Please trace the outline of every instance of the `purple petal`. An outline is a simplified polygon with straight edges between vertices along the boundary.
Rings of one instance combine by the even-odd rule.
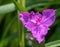
[[[43,12],[42,23],[43,24],[47,26],[51,26],[54,22],[56,18],[55,13],[56,10],[50,9],[46,10],[43,10]]]
[[[36,25],[30,21],[29,22],[25,24],[25,26],[28,30],[32,31],[37,25]]]
[[[25,26],[28,30],[32,31],[32,29],[36,27],[36,23],[35,25],[31,20],[32,19],[35,17],[35,13],[33,12],[30,13],[26,12],[20,12],[20,19]]]
[[[35,39],[37,40],[39,44],[46,38],[44,37],[46,36],[43,35],[39,36],[40,37]],[[37,35],[37,37],[38,37],[38,36]]]
[[[35,14],[32,10],[30,13],[31,16],[34,16]]]
[[[54,22],[56,18],[56,16],[53,16],[51,17],[44,22],[41,24],[43,24],[47,26],[51,26]]]
[[[46,35],[48,31],[48,27],[43,25],[39,25],[41,26],[38,26],[34,29],[31,31],[33,36],[33,38],[34,36],[39,43],[40,43],[44,40],[45,36]]]
[[[57,10],[51,9],[45,9],[47,10],[43,10],[42,14],[43,13],[42,21],[43,20],[44,21],[48,18],[55,15],[55,11]]]
[[[31,19],[32,19],[33,16],[34,18],[35,13],[33,11],[29,13],[27,12],[20,12],[19,17],[21,21],[25,24],[26,23]]]
[[[27,12],[20,12],[19,16],[21,21],[25,24],[27,21],[28,23],[29,17],[29,13]]]

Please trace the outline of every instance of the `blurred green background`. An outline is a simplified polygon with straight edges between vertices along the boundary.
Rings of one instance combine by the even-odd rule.
[[[18,33],[18,28],[17,27],[18,23],[17,20],[18,22],[17,15],[17,9],[12,0],[0,0],[0,47],[19,47],[18,42],[19,42],[18,37],[19,31]],[[55,13],[56,17],[56,20],[52,26],[51,26],[49,31],[47,35],[46,34],[45,45],[52,46],[53,47],[54,45],[59,46],[60,46],[60,0],[27,0],[25,1],[26,3],[26,8],[29,12],[32,11],[38,12],[42,12],[42,10],[47,9],[56,9],[56,15]],[[26,43],[25,47],[33,47],[33,42],[31,40],[30,41],[28,37],[30,33],[28,32],[26,31],[28,30],[25,30],[25,34],[28,34],[24,37],[26,38],[25,41],[25,45]],[[21,1],[22,1],[23,0],[21,0]],[[22,28],[22,27],[21,26],[21,28]]]

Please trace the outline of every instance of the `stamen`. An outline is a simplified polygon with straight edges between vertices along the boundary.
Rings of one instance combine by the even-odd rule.
[[[35,24],[39,25],[42,18],[41,18],[37,16],[36,19],[32,20],[31,21]]]
[[[37,17],[40,22],[42,18],[41,17]]]
[[[31,20],[32,22],[36,24],[37,23],[36,20]]]

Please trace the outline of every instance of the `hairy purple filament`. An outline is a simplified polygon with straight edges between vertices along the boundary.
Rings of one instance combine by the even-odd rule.
[[[43,19],[41,17],[37,16],[36,19],[31,20],[31,22],[32,22],[37,25],[38,25],[42,24],[39,22]]]

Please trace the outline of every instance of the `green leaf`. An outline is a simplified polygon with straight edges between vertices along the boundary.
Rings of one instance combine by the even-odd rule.
[[[59,17],[60,17],[60,8],[56,9],[56,16]]]
[[[17,29],[15,29],[13,34],[10,36],[9,36],[1,41],[0,43],[0,47],[8,46],[6,45],[9,43],[18,37],[18,34]]]
[[[56,41],[49,42],[44,45],[47,47],[55,47],[60,46],[60,40],[56,40]]]
[[[9,29],[11,28],[12,24],[16,21],[17,17],[15,16],[8,24],[3,31],[4,31],[2,38],[3,40],[5,38],[7,34]]]
[[[54,34],[47,40],[50,41],[60,40],[60,25],[58,25],[55,30]]]
[[[35,1],[29,0],[31,1],[27,0],[27,9],[29,10],[33,8],[38,7],[49,5],[58,4],[60,4],[60,2],[58,1],[52,1],[48,0],[50,1],[46,0],[42,0],[44,1],[39,0]]]
[[[13,1],[20,12],[21,11],[27,11],[27,9],[22,6],[22,5],[17,2],[18,1],[13,0]]]
[[[47,5],[47,3],[37,3],[39,4],[34,4],[30,6],[27,7],[28,11],[29,10],[36,7],[41,6]]]
[[[11,12],[16,10],[16,8],[14,4],[12,3],[8,4],[5,5],[1,6],[0,7],[0,14],[3,14]]]

